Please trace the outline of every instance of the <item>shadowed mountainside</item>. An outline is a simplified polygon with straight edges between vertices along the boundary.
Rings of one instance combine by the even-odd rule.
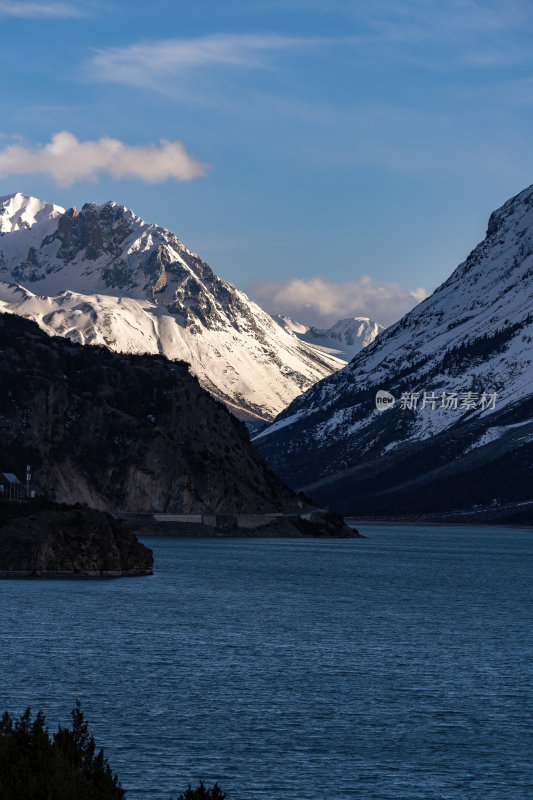
[[[242,512],[300,511],[302,504],[297,497],[271,470],[250,443],[247,429],[202,388],[185,363],[168,361],[164,356],[121,355],[102,347],[86,347],[43,333],[35,323],[12,315],[0,314],[0,435],[2,443],[2,469],[25,474],[26,463],[31,463],[35,482],[53,499],[67,503],[79,502],[107,511]]]
[[[282,412],[273,424],[260,432],[253,440],[275,470],[292,485],[344,514],[368,516],[401,515],[476,511],[478,507],[523,504],[533,500],[533,185],[509,200],[489,217],[486,237],[433,294],[365,347],[344,369],[316,384]],[[376,393],[385,390],[397,400],[382,412],[376,406]]]

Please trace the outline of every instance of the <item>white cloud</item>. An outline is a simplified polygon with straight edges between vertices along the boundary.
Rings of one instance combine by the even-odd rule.
[[[79,141],[71,132],[63,131],[54,135],[49,143],[32,149],[20,144],[9,145],[0,150],[0,176],[31,174],[46,174],[51,176],[58,185],[66,187],[79,180],[96,180],[100,174],[106,173],[115,178],[137,178],[148,183],[162,182],[170,178],[185,181],[206,174],[206,165],[193,159],[186,151],[182,141],[160,140],[159,145],[131,146],[109,136],[91,141]]]
[[[282,282],[268,281],[253,285],[248,293],[271,314],[286,314],[301,322],[319,327],[331,325],[339,319],[354,316],[365,316],[386,326],[400,318],[428,295],[425,289],[408,290],[396,282],[377,283],[369,276],[337,283],[319,275],[309,279],[292,279]]]
[[[83,15],[80,7],[66,2],[25,2],[22,0],[0,0],[0,16],[5,16],[23,18],[45,18],[78,17]]]
[[[161,80],[189,70],[213,66],[218,67],[248,68],[264,66],[266,54],[285,51],[303,47],[327,44],[332,40],[321,38],[294,37],[274,35],[229,34],[218,34],[188,39],[171,39],[142,42],[124,47],[99,50],[88,64],[91,77],[104,81],[136,86],[158,86]]]

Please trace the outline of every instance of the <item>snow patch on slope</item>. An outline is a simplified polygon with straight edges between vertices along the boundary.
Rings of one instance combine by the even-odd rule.
[[[160,353],[187,361],[203,386],[244,419],[271,420],[299,394],[343,365],[342,361],[283,330],[271,317],[239,290],[216,276],[207,263],[186,248],[172,232],[145,221],[117,202],[85,204],[79,213],[74,207],[65,212],[60,207],[20,194],[0,198],[0,263],[1,299],[3,310],[34,318],[47,332],[60,334],[79,342],[104,345],[120,351]]]

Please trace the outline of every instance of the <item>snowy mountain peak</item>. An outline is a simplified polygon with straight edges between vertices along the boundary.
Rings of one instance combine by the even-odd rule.
[[[56,332],[83,343],[99,343],[124,352],[157,352],[187,361],[205,388],[242,416],[258,419],[270,419],[300,393],[343,364],[332,355],[295,339],[243,293],[215,275],[209,265],[183,245],[173,232],[152,223],[147,223],[128,208],[113,201],[102,204],[90,203],[66,210],[20,194],[3,198],[3,233],[0,237],[1,308],[36,320],[48,333]],[[12,285],[26,287],[25,297],[15,290]]]
[[[46,224],[50,219],[55,219],[64,213],[64,208],[18,192],[13,194],[0,197],[0,233],[27,230],[35,225]]]
[[[379,323],[373,321],[366,317],[350,317],[352,318],[341,319],[329,329],[321,329],[311,328],[315,336],[328,338],[336,340],[345,345],[357,347],[357,352],[362,348],[372,343],[380,331],[384,329]]]
[[[488,223],[486,236],[489,238],[499,233],[502,229],[507,228],[514,223],[515,224],[525,217],[526,214],[532,210],[533,206],[533,185],[528,187],[518,194],[507,201],[490,215]]]
[[[274,318],[282,327],[291,332],[303,341],[316,347],[324,352],[328,352],[343,360],[348,361],[363,348],[372,343],[383,327],[366,317],[352,317],[339,320],[328,329],[321,329],[311,326],[306,326],[287,316],[279,315]]]

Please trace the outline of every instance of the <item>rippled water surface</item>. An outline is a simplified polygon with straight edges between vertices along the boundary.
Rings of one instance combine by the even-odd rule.
[[[157,539],[145,540],[155,551],[156,574],[150,578],[98,581],[0,581],[1,622],[0,710],[20,711],[28,705],[44,709],[51,725],[66,721],[76,697],[81,699],[92,729],[131,798],[167,800],[200,777],[219,780],[231,800],[529,800],[533,797],[532,756],[532,664],[533,533],[524,529],[368,527],[365,541]]]

